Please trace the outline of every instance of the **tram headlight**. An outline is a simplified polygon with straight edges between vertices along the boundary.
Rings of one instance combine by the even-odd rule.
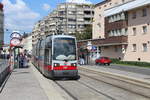
[[[71,66],[77,66],[77,64],[76,63],[72,63]]]
[[[58,63],[54,63],[54,67],[59,67],[61,65]]]

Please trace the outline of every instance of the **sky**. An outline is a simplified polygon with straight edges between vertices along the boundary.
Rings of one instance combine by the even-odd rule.
[[[10,39],[10,34],[15,30],[19,31],[21,33],[27,32],[26,33],[32,32],[33,27],[36,22],[41,19],[45,16],[47,16],[52,10],[56,8],[56,6],[60,3],[68,2],[85,3],[90,3],[95,4],[100,2],[103,0],[0,0],[1,4],[2,2],[4,6],[4,24],[4,33],[5,31],[4,41],[5,43],[9,43]]]

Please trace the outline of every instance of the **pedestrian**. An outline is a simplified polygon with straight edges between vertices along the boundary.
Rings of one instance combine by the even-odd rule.
[[[23,59],[23,67],[26,68],[28,67],[28,60],[26,54],[24,54]]]
[[[21,53],[18,55],[19,59],[19,68],[23,68],[23,67],[24,59],[23,61],[24,58],[22,53]]]

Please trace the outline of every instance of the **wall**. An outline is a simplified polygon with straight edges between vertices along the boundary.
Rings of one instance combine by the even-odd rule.
[[[150,12],[150,6],[146,7],[147,9],[147,16],[143,17],[142,16],[142,8],[137,9],[130,11],[129,10],[128,17],[128,43],[129,43],[128,46],[127,51],[125,57],[124,61],[125,60],[132,61],[137,61],[139,57],[140,59],[141,57],[141,61],[145,61],[150,62],[150,41],[149,43],[150,39],[150,14],[149,10]],[[147,50],[148,48],[147,52],[143,52],[142,48],[143,50],[142,44],[145,43],[147,44]],[[145,34],[143,34],[143,30],[142,28],[143,26],[147,26],[147,33]],[[133,19],[132,16],[133,12],[135,12],[135,10],[137,14],[136,19]],[[133,46],[131,45],[136,44],[137,46],[137,50],[135,51],[132,50]],[[133,28],[136,28],[137,31],[135,37],[133,34]]]

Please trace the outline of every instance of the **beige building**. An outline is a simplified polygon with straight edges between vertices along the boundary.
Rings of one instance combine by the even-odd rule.
[[[93,32],[92,37],[93,39],[104,38],[105,36],[104,37],[105,33],[105,26],[104,28],[105,22],[105,18],[104,11],[109,8],[120,5],[121,4],[123,4],[129,1],[133,1],[131,0],[104,0],[104,1],[99,3],[95,5],[94,12],[95,12],[93,22]]]
[[[98,54],[98,53],[102,56],[106,56],[112,58],[117,58],[126,61],[141,61],[150,62],[150,11],[150,0],[133,0],[129,1],[129,0],[125,2],[127,3],[119,3],[109,8],[104,10],[102,14],[103,18],[102,22],[99,20],[94,19],[93,31],[93,38],[92,40],[80,41],[78,45],[79,46],[87,45],[89,41],[90,41],[92,45],[97,47],[97,51],[93,51],[89,52],[93,55],[94,54]],[[107,4],[110,4],[113,0],[110,1],[108,0],[105,1],[99,4],[99,7],[103,7]],[[94,25],[99,22],[103,23],[101,28],[97,29],[94,26]],[[96,15],[99,12],[95,12]],[[101,39],[99,39],[99,36],[101,36]],[[95,7],[98,8],[98,6]],[[120,0],[115,0],[118,1]]]
[[[0,3],[0,49],[4,41],[4,15],[3,8],[3,4]]]
[[[62,3],[58,5],[56,9],[52,11],[49,15],[45,17],[37,23],[35,25],[32,32],[33,36],[33,45],[37,42],[38,38],[39,38],[46,35],[55,34],[71,34],[78,32],[82,32],[87,26],[92,25],[93,15],[94,17],[93,5],[91,4],[87,4],[69,3]]]
[[[33,30],[32,31],[32,45],[36,44],[36,43],[40,36],[40,25],[41,21],[38,21],[34,26]]]

